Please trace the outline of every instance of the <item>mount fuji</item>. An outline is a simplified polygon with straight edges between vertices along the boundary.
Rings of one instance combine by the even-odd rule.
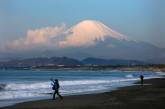
[[[91,46],[96,44],[96,42],[100,41],[104,42],[107,38],[112,38],[118,40],[126,40],[127,38],[127,37],[113,30],[107,26],[102,23],[98,21],[88,20],[84,20],[86,21],[82,21],[76,25],[67,30],[66,40],[60,42],[60,45],[65,47],[68,46],[75,46],[82,47]]]
[[[160,48],[156,46],[146,42],[138,41],[131,40],[126,36],[113,30],[109,27],[99,21],[91,20],[84,20],[75,25],[70,28],[65,30],[63,33],[62,38],[58,41],[56,49],[52,47],[46,47],[40,50],[34,50],[31,52],[27,51],[24,51],[24,53],[19,52],[19,54],[17,53],[11,55],[13,56],[17,56],[17,57],[21,56],[28,57],[41,57],[45,56],[49,57],[54,56],[65,56],[78,59],[82,59],[90,57],[96,58],[111,59],[119,59],[136,60],[149,62],[154,63],[165,63],[165,48]]]
[[[126,36],[119,33],[113,30],[107,26],[102,23],[98,21],[89,20],[85,20],[70,28],[67,32],[70,33],[66,38],[66,40],[61,43],[60,44],[64,47],[62,50],[66,51],[62,54],[59,55],[68,56],[74,58],[82,58],[91,57],[109,59],[119,59],[136,60],[145,61],[153,63],[165,63],[165,50],[164,48],[160,48],[156,46],[146,42],[130,40]]]

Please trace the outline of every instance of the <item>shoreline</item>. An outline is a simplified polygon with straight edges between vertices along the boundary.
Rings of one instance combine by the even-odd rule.
[[[41,109],[45,109],[47,108],[52,109],[56,108],[63,109],[80,109],[95,109],[93,108],[100,109],[104,108],[121,109],[119,108],[124,109],[123,106],[128,109],[130,108],[130,109],[134,107],[134,109],[138,108],[146,108],[146,106],[150,107],[152,109],[160,109],[158,108],[162,107],[162,109],[165,107],[164,100],[165,102],[165,93],[164,95],[165,88],[164,83],[165,85],[165,78],[158,78],[154,79],[149,79],[144,81],[144,84],[147,84],[142,87],[136,83],[132,86],[123,87],[113,91],[95,94],[74,95],[69,96],[65,96],[63,100],[61,100],[58,98],[54,101],[50,99],[41,100],[25,102],[16,104],[11,106],[5,107],[1,107],[0,109],[25,109],[23,108],[34,109],[38,108]],[[153,103],[151,107],[150,105],[151,101]],[[136,105],[138,106],[133,106]]]
[[[60,68],[62,67],[56,68],[40,68],[24,69],[21,70],[31,70],[38,71],[36,70],[41,71],[125,71],[123,72],[132,71],[139,71],[143,72],[147,71],[154,72],[165,72],[165,67],[160,68],[158,67],[142,67],[134,66],[130,67],[124,66],[120,67],[120,66],[111,67],[107,66],[96,66],[92,67],[94,66],[90,67],[89,66],[87,67],[77,67],[79,68],[73,67],[68,67],[64,68],[66,67]]]
[[[165,67],[164,63],[163,65],[159,64],[161,65],[157,64],[159,65],[131,65],[133,66],[125,65],[92,65],[76,66],[57,66],[59,65],[55,66],[47,66],[25,67],[15,67],[7,68],[9,67],[4,68],[0,68],[0,70],[31,70],[38,71],[36,70],[41,71],[116,71],[114,70],[123,71],[144,71],[161,72],[165,72]]]
[[[74,96],[79,96],[88,95],[93,94],[91,95],[96,94],[100,94],[108,92],[113,92],[111,91],[117,90],[123,87],[133,86],[138,80],[137,80],[133,82],[128,85],[124,86],[117,87],[115,88],[113,87],[112,89],[108,89],[100,90],[94,92],[94,91],[87,92],[77,93],[67,94],[63,95],[63,97]],[[23,97],[21,102],[20,100],[22,99],[19,99],[12,103],[6,105],[2,105],[1,104],[0,109],[5,107],[9,107],[14,105],[23,103],[28,102],[30,102],[42,100],[46,100],[53,97],[52,96],[52,95],[50,94],[54,94],[52,93],[46,93],[46,95],[51,95],[51,96],[47,97],[49,96],[40,97],[30,98],[24,99]],[[11,100],[9,99],[5,101],[9,101],[8,100],[10,101]]]

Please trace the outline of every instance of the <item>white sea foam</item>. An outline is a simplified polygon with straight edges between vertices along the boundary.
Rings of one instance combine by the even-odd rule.
[[[159,75],[160,75],[164,76],[165,74],[165,72],[155,72]]]
[[[50,93],[52,92],[51,89],[50,81],[46,81],[48,82],[44,82],[26,83],[8,83],[4,89],[5,91],[0,92],[0,100],[5,99],[12,99],[19,98],[30,97],[45,96],[46,93]],[[60,82],[61,88],[61,92],[64,94],[73,94],[87,92],[103,90],[108,89],[106,88],[112,86],[113,83],[114,85],[121,82],[132,81],[137,80],[137,78],[130,78],[128,79],[123,79],[105,80],[82,80],[66,81],[62,81]]]
[[[51,88],[51,82],[49,81],[45,82],[41,82],[29,83],[10,83],[6,84],[5,90],[28,90],[43,89]],[[80,80],[66,81],[62,81],[61,80],[60,85],[64,87],[67,86],[82,85],[90,85],[103,84],[108,83],[121,82],[126,81],[137,80],[137,78],[127,78],[125,79],[121,79],[107,80],[108,79],[104,80],[87,80],[83,79],[85,80]],[[129,74],[128,77],[130,77]],[[131,77],[133,77],[132,75]]]
[[[133,74],[129,74],[125,76],[128,78],[133,78],[134,77]]]
[[[49,82],[41,82],[37,83],[38,82],[34,83],[10,83],[6,85],[5,89],[8,90],[23,90],[27,89],[25,90],[29,89],[31,90],[35,89],[39,89],[48,88],[48,86],[51,86],[49,84],[51,83]]]

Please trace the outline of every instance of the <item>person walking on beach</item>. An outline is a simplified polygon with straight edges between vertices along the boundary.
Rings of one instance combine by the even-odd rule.
[[[52,83],[52,90],[54,90],[53,96],[53,100],[55,100],[56,93],[59,97],[61,98],[59,99],[63,99],[64,98],[60,95],[59,90],[60,87],[58,79],[52,80],[54,79],[51,79]]]
[[[141,84],[142,87],[144,82],[144,77],[142,73],[140,76]]]

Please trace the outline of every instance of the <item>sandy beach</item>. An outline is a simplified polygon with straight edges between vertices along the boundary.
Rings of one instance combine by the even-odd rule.
[[[54,101],[50,99],[46,100],[41,100],[28,102],[22,103],[7,107],[1,108],[2,109],[147,109],[165,109],[165,80],[164,78],[158,79],[160,78],[156,79],[145,80],[145,84],[144,86],[140,86],[138,83],[133,86],[125,87],[119,89],[111,92],[102,93],[98,94],[76,95],[72,96],[67,96],[62,100],[61,100],[58,98],[55,100]]]

